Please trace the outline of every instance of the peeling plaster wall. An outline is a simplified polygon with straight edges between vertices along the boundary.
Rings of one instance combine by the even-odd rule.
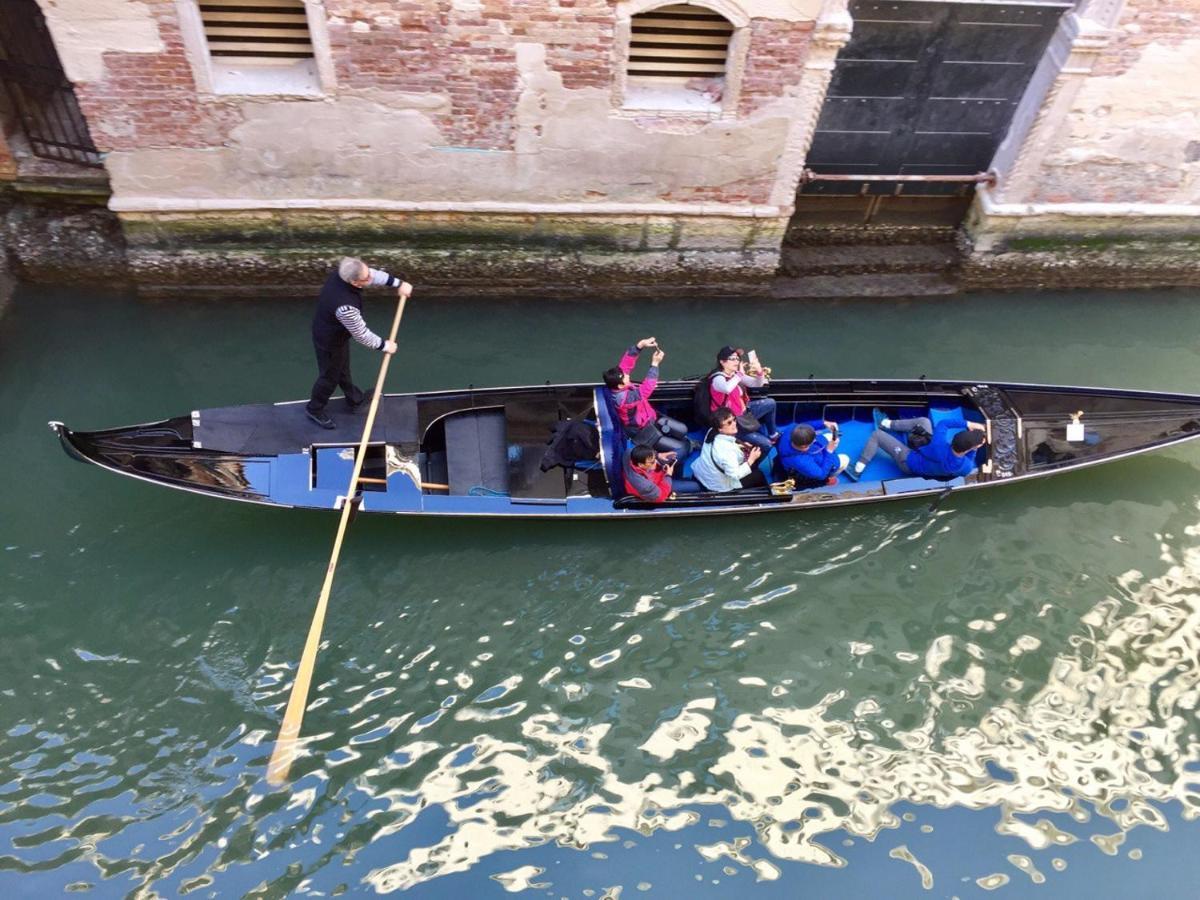
[[[724,119],[695,114],[634,112],[614,107],[618,3],[600,0],[305,0],[322,28],[313,34],[325,93],[290,96],[216,93],[192,0],[42,0],[96,144],[105,154],[113,192],[110,206],[120,214],[132,277],[145,293],[169,294],[204,284],[248,291],[293,290],[292,277],[307,283],[347,248],[421,276],[424,290],[529,293],[603,287],[613,294],[720,286],[743,293],[765,292],[777,266],[789,201],[775,206],[771,196],[796,161],[784,157],[796,115],[814,18],[825,0],[711,0],[745,27],[750,43],[737,76],[739,102]]]
[[[132,0],[37,0],[55,42],[66,76],[74,83],[100,81],[104,76],[104,54],[113,51],[132,53],[161,53],[165,48],[158,32],[157,22],[152,12],[154,4]]]
[[[283,199],[293,197],[423,201],[576,202],[601,199],[626,203],[676,199],[676,193],[697,185],[716,189],[731,186],[720,199],[765,203],[789,122],[782,103],[766,108],[748,122],[673,123],[659,130],[653,123],[611,116],[608,91],[591,88],[567,90],[559,74],[547,69],[542,45],[517,46],[521,91],[514,120],[516,134],[512,151],[449,147],[437,124],[434,98],[421,98],[421,109],[407,104],[407,96],[374,92],[372,99],[349,96],[332,103],[269,99],[243,103],[240,122],[232,124],[222,145],[201,149],[149,149],[113,151],[107,159],[115,197]]]
[[[815,20],[819,14],[822,6],[822,0],[746,0],[738,4],[751,18],[772,19],[790,22]]]
[[[1000,160],[1001,180],[997,188],[981,187],[964,228],[965,257],[958,283],[967,289],[1106,287],[1121,288],[1200,285],[1200,259],[1195,252],[1200,236],[1200,0],[1082,0],[1076,12],[1068,13],[1047,60],[1060,64],[1027,135]]]
[[[1030,201],[1037,203],[1133,203],[1200,204],[1200,0],[1130,0],[1118,19],[1110,42],[1079,90],[1038,175]]]
[[[1081,89],[1055,149],[1045,159],[1035,195],[1035,202],[1062,203],[1097,202],[1127,202],[1185,204],[1200,204],[1200,14],[1193,26],[1196,36],[1172,45],[1157,42],[1144,46],[1124,71],[1109,75],[1092,75]]]
[[[740,115],[732,119],[632,117],[612,107],[614,6],[606,0],[528,3],[488,0],[397,4],[388,0],[326,0],[324,5],[337,90],[321,99],[200,95],[185,51],[174,0],[42,0],[97,143],[107,154],[115,207],[171,199],[268,201],[288,198],[502,203],[675,202],[768,203],[790,123],[790,95],[800,77],[817,0],[752,0],[734,5],[752,18],[753,41]]]

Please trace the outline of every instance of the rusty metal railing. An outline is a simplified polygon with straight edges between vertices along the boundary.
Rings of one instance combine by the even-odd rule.
[[[802,170],[800,182],[803,184],[815,181],[854,182],[903,182],[952,183],[977,183],[996,184],[996,172],[980,172],[970,175],[882,175],[822,174],[806,168]]]

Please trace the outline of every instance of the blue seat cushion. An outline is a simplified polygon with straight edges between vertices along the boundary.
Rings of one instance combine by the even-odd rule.
[[[957,426],[961,429],[966,427],[966,421],[961,407],[944,408],[931,406],[929,410],[929,418],[935,430],[941,422],[945,422],[953,426]]]

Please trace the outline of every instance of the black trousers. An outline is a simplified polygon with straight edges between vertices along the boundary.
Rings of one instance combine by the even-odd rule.
[[[363,391],[353,384],[350,371],[350,350],[348,342],[342,342],[339,347],[329,348],[314,345],[319,375],[313,385],[309,401],[306,407],[311,412],[318,413],[322,411],[335,390],[340,387],[347,400],[354,405],[361,403],[364,396]]]
[[[666,416],[659,416],[656,421],[648,423],[640,429],[630,428],[626,429],[626,435],[636,444],[645,444],[660,452],[676,452],[681,460],[686,458],[690,451],[690,445],[687,436],[687,429],[685,425]]]
[[[762,471],[756,465],[752,470],[750,474],[741,479],[741,488],[757,488],[767,486],[768,482],[766,477]]]

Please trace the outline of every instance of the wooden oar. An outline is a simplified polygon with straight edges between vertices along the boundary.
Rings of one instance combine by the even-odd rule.
[[[279,733],[267,770],[267,783],[277,786],[285,783],[296,754],[299,735],[320,640],[327,606],[344,536],[346,532],[369,440],[392,354],[385,353],[369,408],[346,496],[342,504],[342,513],[328,566]],[[390,333],[390,340],[395,341],[407,298],[401,295]]]

